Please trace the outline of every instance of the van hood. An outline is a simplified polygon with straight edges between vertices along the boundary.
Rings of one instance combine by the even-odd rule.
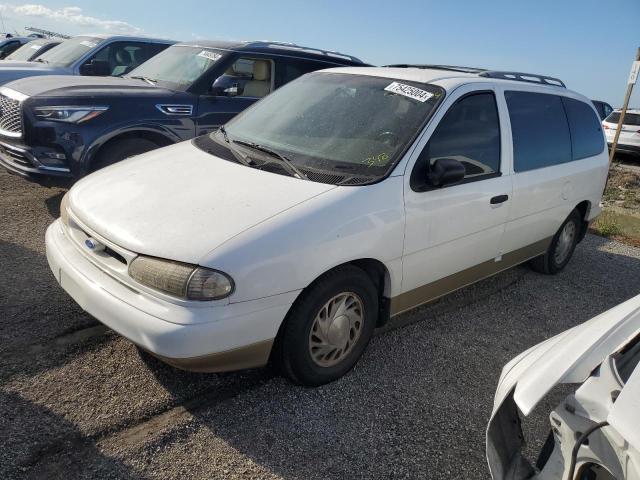
[[[2,85],[15,80],[33,76],[54,75],[70,75],[73,73],[68,68],[51,66],[40,62],[24,62],[4,61],[0,63],[0,85]]]
[[[188,141],[150,152],[102,169],[76,183],[69,193],[69,203],[72,214],[98,235],[132,252],[190,263],[197,264],[212,250],[246,230],[297,205],[334,189],[334,185],[313,182],[254,169],[216,157],[199,149]]]
[[[108,96],[108,97],[125,95],[130,92],[138,96],[147,94],[163,96],[170,95],[172,92],[150,84],[142,80],[119,77],[102,77],[59,75],[53,75],[42,78],[36,78],[30,77],[15,81],[5,86],[31,97],[71,97],[75,98],[82,97]]]

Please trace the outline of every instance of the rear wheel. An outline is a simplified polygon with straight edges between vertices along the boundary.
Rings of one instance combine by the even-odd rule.
[[[348,372],[362,355],[374,331],[378,309],[378,297],[376,289],[365,272],[355,266],[345,266],[334,270],[318,280],[302,294],[290,311],[277,345],[277,360],[283,373],[296,383],[308,386],[316,386],[335,380]]]
[[[531,260],[530,264],[532,269],[540,273],[549,274],[556,274],[563,270],[570,260],[580,237],[582,222],[581,216],[577,210],[573,210],[569,216],[561,226],[554,236],[550,245],[546,253]]]
[[[125,138],[111,143],[102,148],[97,155],[92,170],[93,171],[100,169],[123,160],[127,158],[153,150],[159,147],[159,145],[149,140],[140,138]]]

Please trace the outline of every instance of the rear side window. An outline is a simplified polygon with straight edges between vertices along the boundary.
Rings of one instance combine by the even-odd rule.
[[[450,158],[460,161],[465,167],[465,178],[475,177],[499,172],[500,162],[500,128],[496,103],[494,94],[489,92],[471,94],[462,98],[451,107],[437,127],[421,154],[421,158],[427,157],[430,165],[440,158]]]
[[[624,118],[624,125],[640,126],[640,114],[635,114],[627,112]],[[620,119],[620,112],[613,112],[609,117],[605,119],[606,122],[613,123],[617,124]]]
[[[573,160],[577,160],[600,154],[604,149],[604,139],[600,120],[592,108],[585,103],[574,99],[563,97],[562,101],[564,105],[569,124],[571,136]]]
[[[513,139],[514,167],[515,172],[523,172],[568,162],[572,160],[570,132],[562,101],[559,96],[539,93],[512,91],[506,91],[505,96],[508,107]]]
[[[334,67],[337,65],[314,62],[290,58],[285,58],[276,60],[276,88],[277,88],[305,74],[316,70]]]

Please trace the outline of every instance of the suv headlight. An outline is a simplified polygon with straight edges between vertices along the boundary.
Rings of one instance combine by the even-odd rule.
[[[171,295],[185,299],[203,301],[224,299],[234,292],[234,281],[226,274],[216,270],[175,261],[145,256],[139,256],[131,262],[129,269],[129,275],[139,283]]]
[[[35,107],[34,112],[35,116],[40,119],[66,122],[71,123],[79,123],[87,121],[96,117],[108,110],[109,106],[49,106],[45,107]]]

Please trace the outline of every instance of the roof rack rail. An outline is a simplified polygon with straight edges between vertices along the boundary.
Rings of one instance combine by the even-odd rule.
[[[389,65],[385,65],[385,67],[396,68],[410,68],[431,69],[451,71],[459,72],[464,73],[478,73],[486,71],[486,69],[478,68],[474,67],[458,66],[447,65],[429,64],[391,64]]]
[[[518,72],[504,71],[483,71],[478,75],[485,77],[519,81],[531,83],[535,83],[566,88],[566,86],[562,80],[556,78],[543,75]]]
[[[269,47],[303,51],[309,53],[314,53],[320,55],[344,59],[352,61],[355,63],[364,63],[362,60],[354,56],[338,52],[311,47],[305,47],[293,43],[277,41],[262,40],[258,41],[253,41],[247,42],[248,45]]]

